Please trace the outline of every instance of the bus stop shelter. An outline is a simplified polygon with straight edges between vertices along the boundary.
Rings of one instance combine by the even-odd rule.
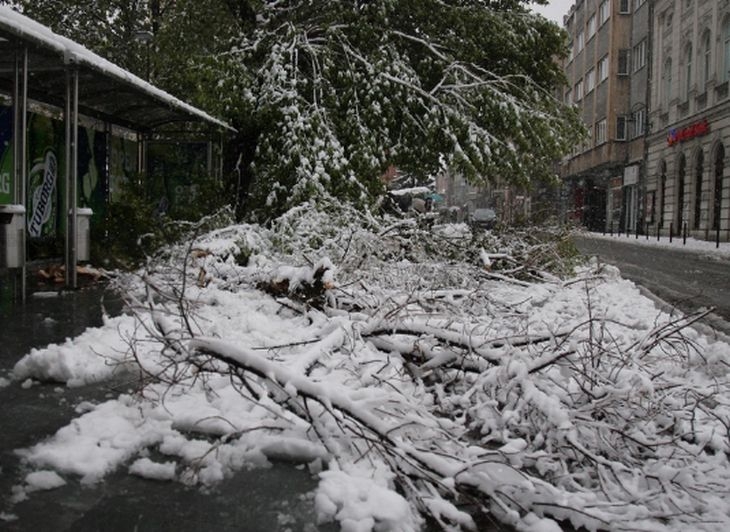
[[[74,41],[55,34],[48,28],[4,6],[0,6],[0,99],[7,116],[0,128],[0,268],[21,271],[24,280],[27,257],[27,239],[41,238],[48,229],[48,220],[55,217],[54,231],[64,236],[66,286],[77,287],[76,266],[79,261],[79,223],[88,213],[87,205],[79,205],[79,160],[81,149],[92,153],[94,172],[110,171],[115,143],[126,147],[127,165],[130,151],[135,151],[134,164],[137,172],[143,173],[147,167],[148,146],[153,140],[164,141],[170,131],[195,132],[205,138],[208,176],[221,177],[223,137],[231,129],[227,124],[180,100],[92,52]],[[93,132],[84,135],[85,125]],[[21,290],[25,296],[25,281]]]

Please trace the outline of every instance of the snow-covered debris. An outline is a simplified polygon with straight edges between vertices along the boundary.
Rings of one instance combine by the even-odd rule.
[[[730,526],[729,395],[730,346],[690,327],[701,315],[664,315],[615,269],[592,263],[576,268],[558,250],[566,245],[554,236],[540,239],[538,234],[470,233],[465,226],[422,227],[417,220],[383,220],[331,203],[294,209],[268,228],[241,224],[213,231],[164,250],[144,271],[119,279],[137,321],[125,338],[126,353],[147,378],[139,396],[124,396],[91,408],[48,440],[21,452],[29,463],[95,481],[127,463],[134,474],[211,485],[242,468],[266,466],[271,458],[307,462],[321,477],[315,500],[320,519],[336,520],[346,530],[419,530],[427,515],[445,529],[472,529],[484,514],[522,530],[553,531],[564,522],[590,530],[721,530]],[[24,378],[47,378],[58,357],[53,348],[33,353],[34,363],[20,362]],[[69,341],[66,357],[102,346],[116,330],[103,328]],[[329,276],[318,287],[318,301],[297,297],[291,287],[311,283],[324,265]],[[287,289],[272,293],[265,284],[288,279]],[[74,366],[71,381],[83,380],[83,366]],[[170,458],[152,463],[149,448]],[[209,281],[196,283],[201,268]]]

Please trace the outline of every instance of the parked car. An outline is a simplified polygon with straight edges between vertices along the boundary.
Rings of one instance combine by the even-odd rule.
[[[470,215],[469,222],[471,226],[486,229],[491,229],[495,227],[497,220],[496,212],[491,208],[478,208]]]

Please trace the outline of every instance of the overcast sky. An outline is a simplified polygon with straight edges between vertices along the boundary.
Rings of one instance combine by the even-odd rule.
[[[573,2],[572,0],[549,0],[548,5],[544,6],[533,6],[533,9],[543,15],[547,18],[556,22],[562,27],[563,15],[567,14],[568,11]]]

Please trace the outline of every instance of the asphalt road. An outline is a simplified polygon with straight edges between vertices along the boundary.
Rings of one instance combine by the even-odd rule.
[[[618,267],[623,277],[631,280],[642,286],[667,303],[685,312],[691,312],[703,308],[715,307],[714,316],[710,316],[708,323],[727,333],[730,329],[730,258],[717,256],[710,253],[678,249],[672,249],[644,246],[629,239],[623,240],[613,240],[576,236],[574,240],[580,252],[588,256],[598,256],[600,260]]]

